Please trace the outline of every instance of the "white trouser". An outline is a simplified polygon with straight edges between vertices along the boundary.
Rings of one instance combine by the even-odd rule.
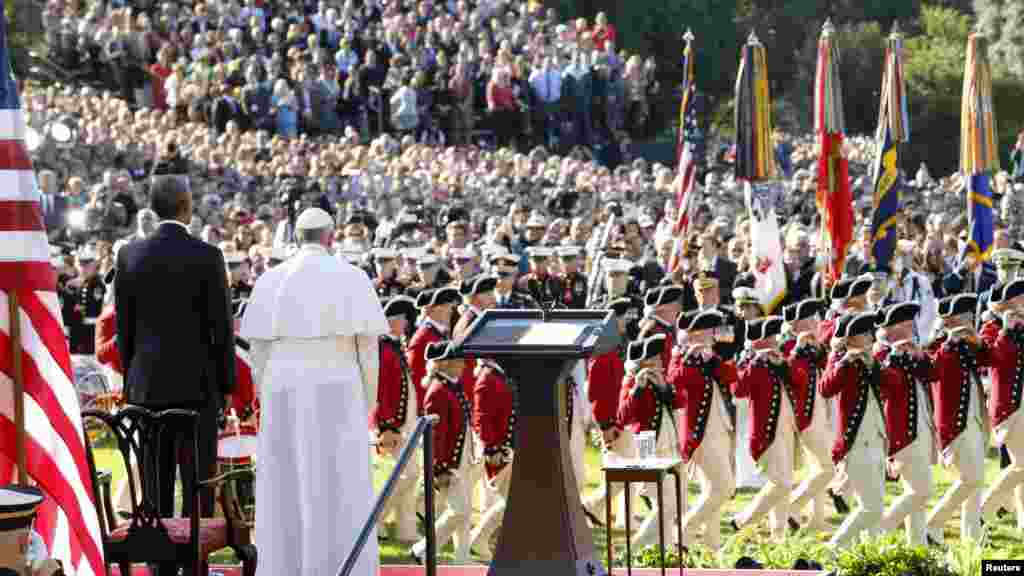
[[[825,516],[825,504],[829,497],[826,491],[835,476],[835,468],[831,459],[831,449],[827,439],[833,437],[826,413],[827,408],[822,398],[817,398],[815,404],[811,422],[806,429],[799,434],[799,443],[810,471],[791,496],[791,514],[798,514],[804,506],[810,504],[810,512],[807,519],[807,526],[813,529],[823,529],[827,527]]]
[[[693,507],[688,508],[683,518],[684,543],[692,541],[698,528],[704,526],[703,544],[711,549],[718,549],[721,544],[720,524],[723,505],[732,497],[735,486],[731,457],[729,433],[725,426],[722,414],[718,409],[718,396],[716,391],[713,397],[704,438],[693,454],[689,465],[692,473],[696,475],[700,488],[700,493]]]
[[[735,518],[738,526],[745,526],[756,521],[768,513],[770,528],[773,538],[781,540],[785,538],[790,508],[790,499],[793,483],[793,448],[794,438],[792,409],[788,399],[782,398],[779,417],[775,438],[759,459],[759,467],[767,481],[749,505]]]
[[[470,486],[462,477],[465,473],[465,464],[467,459],[463,455],[463,465],[452,474],[448,483],[438,488],[435,503],[436,508],[447,507],[437,520],[436,525],[436,545],[438,549],[442,548],[450,539],[454,538],[455,553],[454,562],[459,565],[468,563],[470,555],[470,529],[471,517]],[[414,544],[413,549],[417,556],[422,557],[426,549],[426,542],[425,538]]]
[[[615,463],[619,460],[626,460],[636,458],[635,438],[632,432],[627,429],[622,431],[617,439],[609,446],[603,447],[602,462]],[[602,478],[598,489],[583,501],[584,508],[603,522],[605,518],[604,507],[608,487]],[[611,497],[613,501],[613,514],[616,518],[615,523],[617,527],[624,526],[625,510],[624,484],[616,482],[611,487]],[[638,487],[631,487],[630,502],[630,509],[632,515],[638,510],[637,505]]]
[[[492,481],[487,482],[489,491],[494,494],[494,503],[485,511],[478,524],[473,530],[470,537],[470,546],[482,559],[489,560],[492,556],[491,539],[503,520],[511,479],[512,466],[510,462],[499,471]]]
[[[856,496],[860,506],[848,516],[830,540],[830,544],[837,546],[849,544],[863,531],[872,536],[878,534],[884,506],[885,472],[885,441],[881,433],[868,427],[866,415],[853,445],[849,450],[842,464],[847,480],[848,487]]]
[[[927,545],[926,515],[927,505],[932,493],[932,479],[931,454],[934,449],[931,431],[928,427],[923,430],[918,427],[918,437],[914,441],[892,457],[893,471],[899,474],[903,489],[902,494],[884,511],[881,526],[883,531],[897,530],[902,522],[905,526],[908,546]]]
[[[733,467],[733,474],[736,479],[736,486],[740,488],[761,488],[765,483],[765,478],[761,475],[756,463],[750,454],[749,445],[745,440],[750,436],[749,424],[750,402],[748,398],[734,398],[737,413],[735,434],[730,437],[730,454],[734,454]],[[742,439],[736,442],[736,438]]]
[[[388,519],[393,519],[396,525],[396,539],[403,542],[411,542],[418,539],[417,520],[416,512],[418,508],[417,501],[417,491],[422,471],[422,451],[418,448],[416,453],[412,455],[403,472],[398,478],[395,487],[380,516],[378,532],[383,533],[383,525]],[[396,461],[409,435],[404,434],[401,445],[396,447],[390,456]]]
[[[1001,470],[995,481],[989,486],[982,499],[982,510],[984,517],[993,514],[999,505],[1012,503],[1012,507],[1016,509],[1018,530],[1024,529],[1022,522],[1024,518],[1024,504],[1022,496],[1024,489],[1024,417],[1019,410],[1000,426],[1005,428],[1003,443],[1009,454],[1011,462],[1009,466]]]
[[[981,534],[980,521],[981,517],[980,492],[984,478],[985,438],[977,419],[969,416],[966,428],[943,453],[944,462],[955,466],[958,472],[958,478],[942,497],[932,510],[927,521],[928,530],[941,541],[944,525],[953,515],[957,508],[961,508],[961,539],[972,539],[979,542]]]

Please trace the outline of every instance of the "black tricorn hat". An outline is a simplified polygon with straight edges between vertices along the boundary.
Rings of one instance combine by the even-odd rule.
[[[411,298],[407,296],[396,296],[384,302],[383,307],[385,317],[389,318],[398,316],[415,317],[417,313],[416,302]]]
[[[416,302],[416,306],[421,309],[426,307],[457,303],[461,301],[461,295],[457,289],[450,287],[443,287],[441,288],[425,290],[418,295]]]
[[[677,321],[677,327],[681,330],[690,332],[711,329],[723,326],[726,322],[725,315],[715,309],[709,309],[707,310],[697,310],[684,314],[680,315]]]
[[[783,322],[783,318],[779,316],[768,316],[770,317],[761,318],[749,321],[746,326],[746,338],[751,341],[761,340],[775,336],[781,333]]]
[[[471,296],[486,293],[494,290],[498,281],[498,277],[485,274],[481,274],[463,281],[460,287],[460,293],[464,296]]]
[[[852,298],[864,295],[869,291],[876,279],[873,275],[862,275],[853,279],[850,285],[847,298]]]
[[[853,284],[854,278],[850,277],[842,277],[831,287],[830,296],[831,300],[844,300],[849,296],[850,288]]]
[[[1009,283],[1002,288],[1003,289],[997,291],[1001,293],[1002,301],[1008,301],[1019,296],[1024,295],[1024,280],[1017,279]],[[997,290],[993,290],[992,295],[994,297]]]
[[[669,285],[652,288],[645,293],[645,306],[654,307],[678,301],[682,299],[683,293],[683,287],[676,285]]]
[[[975,313],[977,305],[977,296],[972,293],[962,293],[941,299],[938,303],[938,315],[943,318],[954,316],[967,313]]]
[[[889,327],[907,321],[913,320],[921,309],[920,305],[915,302],[901,302],[887,307],[880,311],[877,317],[877,327]]]
[[[437,361],[459,359],[464,357],[458,350],[455,344],[447,340],[443,340],[428,344],[424,352],[426,361]]]
[[[634,362],[638,362],[656,357],[661,354],[664,349],[666,342],[666,338],[664,334],[656,334],[649,337],[631,342],[628,347],[627,352],[627,359]]]
[[[821,314],[825,309],[825,305],[823,301],[819,299],[809,298],[788,306],[783,309],[783,315],[786,322],[790,323],[808,318],[817,314]]]
[[[837,333],[845,338],[849,338],[864,334],[873,333],[876,327],[875,323],[877,318],[876,314],[872,312],[867,312],[863,313],[855,314],[843,325],[843,332],[840,334],[837,328]]]

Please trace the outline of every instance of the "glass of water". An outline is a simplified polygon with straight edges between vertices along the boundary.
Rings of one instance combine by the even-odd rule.
[[[649,460],[655,457],[655,447],[656,439],[654,431],[644,431],[637,434],[636,437],[638,457],[641,460]]]

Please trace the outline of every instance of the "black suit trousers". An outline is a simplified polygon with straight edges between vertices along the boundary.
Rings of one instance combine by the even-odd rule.
[[[217,429],[218,409],[214,406],[192,406],[175,407],[199,411],[200,416],[198,446],[198,453],[193,454],[191,430],[167,430],[143,457],[148,461],[146,482],[148,490],[155,491],[159,513],[163,516],[175,516],[174,501],[174,489],[176,473],[180,469],[183,487],[183,503],[181,515],[188,516],[193,508],[191,496],[194,488],[191,481],[194,467],[198,465],[197,474],[200,481],[213,477],[215,473],[218,427]],[[205,489],[200,493],[200,509],[202,517],[211,517],[213,513],[213,490]],[[171,408],[167,406],[151,407],[155,411]]]

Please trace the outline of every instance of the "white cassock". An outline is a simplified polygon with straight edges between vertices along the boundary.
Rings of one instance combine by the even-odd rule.
[[[364,272],[332,256],[321,246],[305,244],[295,256],[262,275],[255,286],[241,325],[241,336],[252,342],[253,371],[261,396],[261,428],[257,453],[256,508],[256,540],[260,553],[258,576],[333,576],[351,550],[371,510],[374,497],[366,427],[369,404],[377,399],[378,337],[386,333],[388,325],[370,280]],[[356,576],[377,576],[378,562],[377,537],[372,532],[352,573]]]

